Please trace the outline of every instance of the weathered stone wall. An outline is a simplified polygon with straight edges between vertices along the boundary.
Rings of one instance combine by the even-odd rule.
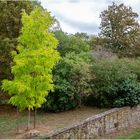
[[[43,138],[60,139],[85,139],[96,138],[105,134],[107,134],[123,129],[136,124],[136,123],[140,123],[140,105],[137,106],[132,108],[128,107],[119,108],[115,108],[100,114],[96,115],[93,116],[75,125],[68,128],[62,129],[55,132]]]

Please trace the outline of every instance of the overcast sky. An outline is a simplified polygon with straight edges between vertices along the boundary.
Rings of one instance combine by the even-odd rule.
[[[107,9],[108,5],[111,5],[113,1],[116,3],[123,3],[128,6],[131,6],[133,10],[134,11],[138,13],[140,16],[140,0],[40,0],[42,4],[43,7],[47,9],[57,18],[60,23],[62,30],[69,33],[81,32],[85,32],[89,34],[98,34],[99,30],[100,22],[99,14],[100,16],[101,11]]]

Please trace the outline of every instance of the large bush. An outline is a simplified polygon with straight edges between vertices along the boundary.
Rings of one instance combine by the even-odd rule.
[[[102,107],[110,107],[123,106],[127,105],[132,106],[137,104],[140,103],[140,84],[138,80],[139,73],[137,72],[140,70],[140,66],[138,65],[136,65],[140,62],[137,60],[120,59],[117,59],[113,60],[107,60],[95,61],[97,62],[93,63],[92,72],[94,74],[93,87],[93,94],[90,95],[88,101],[89,104],[96,105]],[[135,70],[134,68],[135,65]]]
[[[130,75],[130,76],[123,81],[122,81],[118,87],[117,96],[113,104],[113,106],[121,107],[122,106],[132,106],[136,105],[140,103],[140,84],[137,80],[137,76],[133,74]]]
[[[81,104],[84,98],[86,98],[91,91],[90,84],[91,76],[92,78],[90,71],[90,58],[89,58],[87,53],[85,53],[75,54],[74,52],[66,55],[59,63],[56,68],[54,72],[54,78],[55,90],[52,94],[51,92],[47,98],[47,102],[44,106],[44,109],[55,112],[68,110],[77,106],[81,106]]]
[[[140,59],[138,58],[139,59],[134,59],[128,60],[130,59],[125,59],[125,63],[127,66],[131,71],[131,73],[133,73],[137,75],[139,82],[140,80]]]

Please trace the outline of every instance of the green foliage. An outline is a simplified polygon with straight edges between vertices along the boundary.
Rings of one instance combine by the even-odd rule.
[[[85,42],[82,38],[74,36],[75,35],[69,35],[61,31],[56,31],[55,34],[56,38],[58,39],[59,43],[58,49],[61,55],[61,56],[65,56],[67,53],[74,52],[77,54],[83,51],[85,52],[89,52],[90,48],[87,42]]]
[[[121,82],[119,86],[118,84],[117,98],[113,104],[113,106],[117,107],[126,106],[132,106],[136,105],[140,103],[140,84],[137,80],[137,76],[133,74],[131,74],[128,78]]]
[[[139,24],[136,19],[137,17],[138,19],[138,14],[134,12],[133,12],[131,7],[128,7],[123,4],[117,5],[114,2],[112,5],[108,7],[108,9],[103,11],[100,16],[101,20],[101,24],[100,28],[101,30],[101,34],[100,32],[101,37],[105,38],[104,46],[108,48],[110,48],[115,52],[122,56],[135,56],[139,47],[137,38],[140,34],[139,29]]]
[[[13,97],[11,97],[9,102],[13,105],[19,107],[20,111],[26,108],[31,109],[34,107],[38,108],[39,107],[46,101],[45,96],[47,96],[49,91],[53,90],[52,77],[52,70],[54,66],[59,59],[60,58],[59,54],[56,50],[57,45],[57,41],[54,36],[53,34],[48,31],[49,27],[51,26],[53,22],[52,18],[49,13],[38,8],[34,10],[33,10],[30,15],[29,15],[24,12],[23,11],[22,20],[22,33],[19,38],[19,43],[17,47],[18,53],[14,52],[13,51],[13,56],[14,66],[12,66],[12,74],[14,75],[14,79],[12,81],[6,80],[3,81],[3,85],[2,86],[3,90],[10,92],[8,93]]]
[[[93,65],[93,72],[91,73],[94,73],[93,88],[93,94],[90,95],[88,100],[89,104],[91,104],[103,107],[125,106],[128,105],[132,106],[137,104],[140,103],[140,88],[138,79],[137,74],[136,76],[138,70],[140,70],[140,66],[134,71],[131,66],[137,64],[137,61],[133,61],[128,59],[116,59],[111,61],[109,60],[96,61]]]
[[[44,109],[47,110],[56,112],[68,110],[76,107],[81,105],[85,97],[86,98],[87,97],[91,90],[90,85],[91,76],[90,70],[91,56],[90,49],[88,43],[79,35],[86,35],[84,34],[69,35],[61,31],[55,31],[55,35],[59,42],[58,50],[63,57],[59,63],[57,65],[53,73],[54,73],[54,77],[55,91],[49,94],[47,98],[47,102],[44,105]]]
[[[17,39],[15,39],[19,36],[21,28],[21,13],[23,9],[29,14],[33,9],[34,6],[31,1],[0,1],[0,10],[1,8],[0,17],[0,68],[0,84],[1,86],[1,81],[6,78],[7,79],[12,79],[11,69],[12,63],[13,60],[11,55],[11,51],[16,50],[17,43]]]
[[[12,77],[10,69],[11,65],[11,58],[12,60],[11,54],[10,52],[15,49],[15,46],[14,45],[16,41],[15,39],[4,38],[0,37],[0,68],[1,66],[0,71],[0,86],[1,84],[1,80],[3,79],[7,79],[7,78],[11,79]]]
[[[125,140],[130,139],[137,139],[138,140],[140,137],[140,127],[136,127],[135,129],[134,127],[134,131],[132,128],[131,133],[128,129],[128,133],[126,133],[122,135],[120,135],[114,139],[127,139]]]
[[[77,32],[77,34],[76,32],[74,36],[78,37],[84,40],[88,40],[89,39],[89,35],[88,37],[87,33],[81,33]]]
[[[0,35],[4,37],[12,38],[16,38],[20,35],[19,34],[21,27],[21,13],[24,8],[26,12],[27,13],[29,14],[33,9],[32,3],[29,1],[0,1],[0,10],[1,8],[0,17]]]
[[[54,93],[50,93],[46,100],[48,101],[44,106],[44,108],[47,110],[55,111],[56,112],[68,110],[77,106],[80,106],[83,100],[83,99],[87,97],[91,90],[90,85],[91,78],[90,67],[90,60],[87,54],[88,53],[84,53],[76,54],[73,52],[71,53],[69,53],[62,59],[61,60],[56,67],[54,73],[54,77],[55,91]]]
[[[42,9],[43,10],[44,9],[43,6],[42,6],[40,1],[38,0],[33,0],[35,1],[28,1],[31,2],[31,3],[33,7],[34,8],[38,7]]]
[[[89,45],[90,45],[92,49],[94,49],[99,46],[102,47],[100,46],[104,46],[105,40],[104,38],[97,36],[94,35],[90,37],[89,41]]]
[[[133,73],[137,75],[139,82],[140,80],[140,59],[129,59],[131,60],[127,59],[125,61],[125,66],[126,64],[131,71],[131,73]]]

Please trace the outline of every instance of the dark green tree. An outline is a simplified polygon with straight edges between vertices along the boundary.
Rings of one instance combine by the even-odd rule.
[[[11,68],[12,62],[11,51],[16,50],[17,42],[17,37],[19,36],[22,24],[21,23],[21,13],[24,8],[25,12],[29,14],[34,8],[36,6],[40,6],[39,2],[37,1],[0,1],[0,10],[1,8],[0,17],[0,84],[3,79],[12,79]]]
[[[101,24],[100,29],[101,29],[100,36],[104,38],[105,38],[104,46],[105,46],[112,49],[113,51],[126,56],[131,56],[135,55],[136,51],[136,47],[138,47],[137,42],[137,36],[139,36],[139,25],[137,20],[135,19],[138,18],[138,14],[132,11],[132,8],[124,5],[125,4],[122,4],[118,5],[114,3],[110,6],[108,6],[108,9],[103,11],[100,16],[101,20]]]
[[[26,12],[29,13],[33,10],[33,4],[29,1],[0,1],[0,10],[1,8],[0,17],[0,35],[4,37],[12,38],[16,38],[20,35],[19,34],[21,27],[21,13],[24,8]]]

